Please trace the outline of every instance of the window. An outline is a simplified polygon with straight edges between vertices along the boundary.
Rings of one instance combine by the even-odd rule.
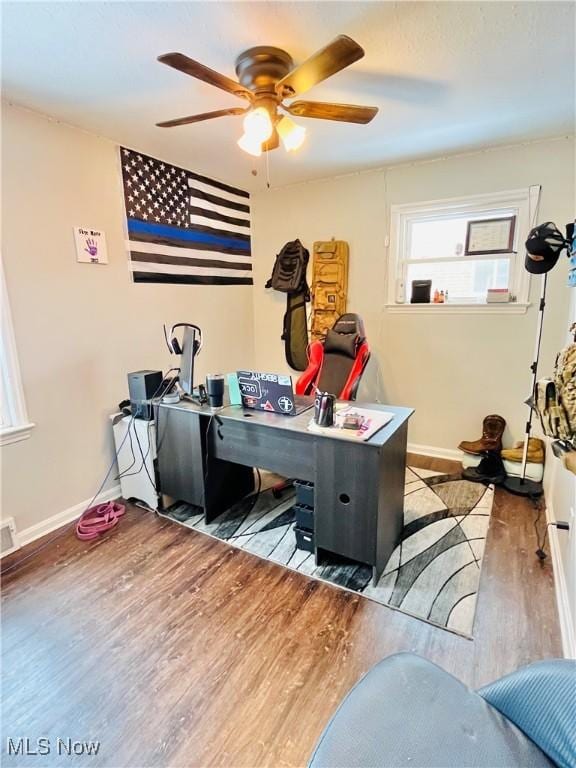
[[[539,191],[539,186],[530,189],[408,205],[396,205],[391,208],[390,266],[389,277],[388,306],[403,311],[441,311],[451,308],[457,311],[525,311],[528,303],[529,275],[524,268],[524,255],[519,252],[519,244],[523,245],[529,230],[533,212],[536,208]],[[506,246],[496,253],[467,253],[467,234],[472,223],[491,220],[504,231],[512,227],[513,236],[511,249]],[[416,280],[432,280],[432,298],[436,290],[447,292],[449,301],[444,304],[409,304],[412,284]],[[508,289],[511,299],[507,304],[488,304],[486,298],[488,289]]]
[[[4,277],[3,268],[0,263],[1,303],[2,322],[1,333],[0,362],[1,367],[0,384],[0,445],[15,442],[29,437],[34,425],[29,422],[26,410],[14,337],[10,310]]]

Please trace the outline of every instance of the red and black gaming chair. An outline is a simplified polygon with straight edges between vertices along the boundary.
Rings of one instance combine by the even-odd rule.
[[[321,391],[336,395],[339,400],[355,400],[359,384],[370,355],[370,350],[366,338],[362,319],[357,314],[347,313],[342,315],[328,332],[325,341],[313,341],[308,348],[309,365],[296,382],[296,393],[300,395],[313,395],[316,387]],[[293,480],[285,480],[272,487],[272,492],[275,498],[280,498],[283,491],[293,486]]]
[[[366,337],[362,319],[356,314],[348,313],[342,315],[328,332],[325,341],[315,341],[310,344],[308,351],[309,365],[296,382],[296,393],[300,395],[313,395],[316,387],[323,392],[328,392],[343,400],[355,400],[359,384],[370,355],[370,350]]]

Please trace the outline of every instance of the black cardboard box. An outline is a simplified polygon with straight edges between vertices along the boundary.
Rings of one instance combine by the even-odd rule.
[[[295,522],[297,527],[311,532],[314,531],[314,509],[306,505],[297,503],[294,507],[295,515]]]
[[[313,508],[314,506],[314,485],[312,482],[299,480],[295,480],[294,484],[296,492],[296,498],[298,503]]]
[[[296,544],[297,548],[305,551],[314,552],[315,544],[314,533],[296,527],[294,528],[296,539]]]

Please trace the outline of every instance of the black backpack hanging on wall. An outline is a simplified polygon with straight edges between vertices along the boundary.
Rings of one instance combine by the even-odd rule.
[[[306,369],[308,362],[307,356],[308,336],[306,303],[310,301],[310,293],[306,278],[306,274],[309,257],[309,251],[296,239],[285,244],[281,251],[277,254],[271,277],[264,287],[273,289],[287,294],[287,306],[283,321],[283,332],[281,338],[285,344],[285,356],[290,367],[296,370],[302,371]]]

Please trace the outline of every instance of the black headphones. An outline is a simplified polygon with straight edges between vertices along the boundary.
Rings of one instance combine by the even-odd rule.
[[[175,329],[183,327],[188,327],[193,329],[197,332],[198,337],[195,336],[194,341],[193,356],[196,356],[201,350],[203,343],[202,330],[197,326],[190,323],[179,323],[172,325],[169,331],[167,331],[166,325],[163,325],[166,343],[171,354],[182,355],[182,348],[180,343],[175,335]]]
[[[130,399],[126,399],[121,401],[118,405],[118,407],[121,411],[124,416],[132,416],[131,403]]]

